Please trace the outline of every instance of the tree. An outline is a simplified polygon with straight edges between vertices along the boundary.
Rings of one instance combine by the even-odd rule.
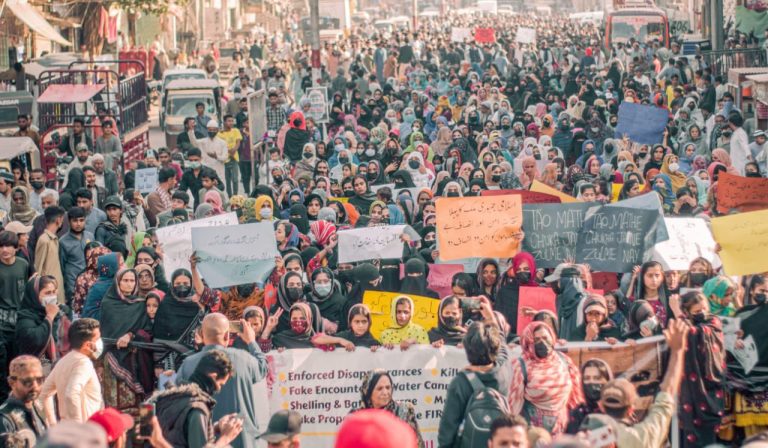
[[[128,31],[129,42],[133,45],[136,45],[136,21],[138,13],[157,15],[161,15],[166,13],[172,4],[176,4],[182,6],[187,0],[172,1],[170,0],[116,0],[116,3],[127,13]]]

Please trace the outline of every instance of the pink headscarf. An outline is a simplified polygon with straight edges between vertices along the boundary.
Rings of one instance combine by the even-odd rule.
[[[203,202],[208,203],[213,207],[213,212],[215,215],[224,214],[222,200],[220,194],[214,190],[210,190],[205,194]]]

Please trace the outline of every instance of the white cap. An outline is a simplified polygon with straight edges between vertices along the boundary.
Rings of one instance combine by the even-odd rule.
[[[218,128],[219,126],[216,120],[210,119],[206,126],[208,128]]]

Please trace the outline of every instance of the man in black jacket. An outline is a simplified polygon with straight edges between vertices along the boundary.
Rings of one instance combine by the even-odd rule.
[[[156,415],[164,437],[171,445],[198,448],[205,446],[226,447],[238,436],[242,429],[242,421],[233,414],[222,417],[214,426],[212,419],[212,410],[216,402],[212,396],[219,391],[230,378],[233,372],[233,366],[227,355],[219,350],[211,350],[201,358],[189,381],[155,395],[149,401],[155,403]],[[219,433],[219,439],[215,438],[215,433]]]
[[[35,446],[37,440],[41,439],[47,428],[42,411],[36,404],[36,400],[39,396],[44,378],[41,362],[38,358],[28,355],[23,355],[16,358],[10,363],[8,380],[11,390],[10,396],[0,407],[0,445],[5,446]]]

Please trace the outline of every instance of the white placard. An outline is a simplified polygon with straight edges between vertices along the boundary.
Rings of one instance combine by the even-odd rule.
[[[466,40],[473,40],[474,36],[471,28],[452,27],[451,32],[451,42],[463,42]]]
[[[158,240],[162,246],[163,254],[163,263],[167,280],[171,282],[171,275],[177,269],[182,268],[189,269],[189,258],[193,252],[192,241],[192,228],[199,227],[210,227],[232,225],[238,224],[238,220],[235,212],[229,213],[191,221],[165,227],[159,228],[156,233]]]
[[[748,375],[758,362],[758,352],[756,342],[751,334],[742,340],[744,345],[741,349],[734,348],[731,352],[734,357],[741,365],[744,369],[745,373]]]
[[[699,257],[703,257],[712,263],[715,268],[719,267],[721,263],[715,251],[716,244],[713,238],[712,234],[705,221],[699,218],[665,218],[664,221],[669,235],[669,239],[654,246],[652,259],[661,263],[665,271],[676,270],[687,271],[692,261]]]
[[[536,30],[532,28],[520,27],[517,29],[515,41],[519,43],[530,44],[536,42]]]
[[[135,172],[135,189],[141,193],[146,194],[153,192],[159,184],[159,174],[157,168],[151,167],[152,168],[137,169]]]
[[[737,317],[720,317],[722,324],[722,330],[724,338],[724,345],[727,350],[732,352],[735,348],[735,343],[738,337],[738,332],[740,328],[741,319]]]
[[[380,226],[338,231],[339,263],[348,263],[366,260],[383,259],[400,259],[403,254],[403,244],[400,238],[406,227],[405,225],[397,225],[393,226]]]

